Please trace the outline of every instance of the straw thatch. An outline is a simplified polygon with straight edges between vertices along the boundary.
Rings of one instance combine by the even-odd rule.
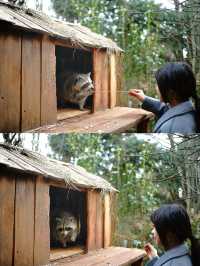
[[[11,24],[16,27],[21,28],[24,30],[32,32],[36,32],[49,35],[50,36],[57,39],[65,40],[71,43],[71,45],[75,47],[88,48],[103,48],[107,49],[111,51],[118,52],[122,51],[117,45],[117,44],[110,39],[106,38],[99,34],[92,32],[90,29],[77,24],[62,22],[49,17],[43,13],[30,9],[26,9],[0,1],[0,24],[2,20],[3,21]]]
[[[67,185],[76,188],[86,188],[99,189],[105,191],[116,191],[114,187],[108,182],[104,179],[96,175],[87,172],[84,168],[60,161],[54,160],[37,153],[19,147],[2,144],[0,144],[0,165],[7,168],[16,169],[24,172],[43,176],[47,178],[63,181],[65,181]]]

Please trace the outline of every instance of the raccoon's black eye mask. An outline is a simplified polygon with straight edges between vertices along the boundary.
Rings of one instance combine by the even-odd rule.
[[[67,231],[71,231],[73,229],[70,227],[66,227],[65,230]]]

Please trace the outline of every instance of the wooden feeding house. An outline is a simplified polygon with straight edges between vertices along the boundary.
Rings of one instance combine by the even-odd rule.
[[[0,112],[1,116],[0,129],[1,132],[23,132],[38,129],[35,131],[44,132],[122,132],[149,119],[149,113],[140,110],[117,106],[117,94],[121,90],[120,57],[123,51],[119,48],[115,42],[101,35],[94,33],[89,29],[80,25],[59,21],[51,18],[42,13],[29,9],[24,9],[17,6],[6,3],[0,0]],[[65,71],[70,72],[86,73],[91,72],[91,75],[94,87],[94,94],[89,96],[85,104],[85,110],[81,111],[76,107],[67,104],[63,107],[58,104],[58,99],[59,90],[58,86],[60,74]]]
[[[104,179],[98,176],[91,174],[81,167],[51,159],[33,152],[17,147],[0,144],[0,265],[5,266],[15,266],[66,265],[68,266],[85,265],[89,266],[94,265],[141,265],[145,252],[138,249],[131,249],[119,247],[112,247],[112,237],[114,233],[113,220],[114,218],[112,214],[113,210],[112,199],[117,192],[113,186]],[[80,233],[76,241],[73,245],[68,244],[67,247],[55,246],[51,239],[52,231],[51,222],[54,212],[62,209],[70,211],[80,219]]]

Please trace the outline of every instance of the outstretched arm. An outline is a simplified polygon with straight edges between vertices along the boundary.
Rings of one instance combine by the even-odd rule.
[[[160,118],[169,108],[166,104],[156,99],[145,95],[143,91],[141,90],[133,89],[129,91],[129,96],[135,97],[137,99],[142,103],[142,108],[146,110],[154,113],[157,117],[158,118]]]

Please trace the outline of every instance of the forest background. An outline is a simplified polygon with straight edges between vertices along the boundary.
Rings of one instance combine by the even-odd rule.
[[[28,134],[0,134],[0,140],[9,143],[22,146],[49,156],[56,159],[82,166],[89,171],[104,178],[113,184],[119,191],[117,198],[117,202],[113,202],[113,215],[116,219],[114,240],[115,244],[125,246],[143,247],[144,243],[151,240],[151,232],[152,228],[149,217],[153,210],[162,204],[175,202],[185,205],[191,217],[195,235],[200,238],[200,135],[185,136],[161,134],[157,135],[153,134]]]

